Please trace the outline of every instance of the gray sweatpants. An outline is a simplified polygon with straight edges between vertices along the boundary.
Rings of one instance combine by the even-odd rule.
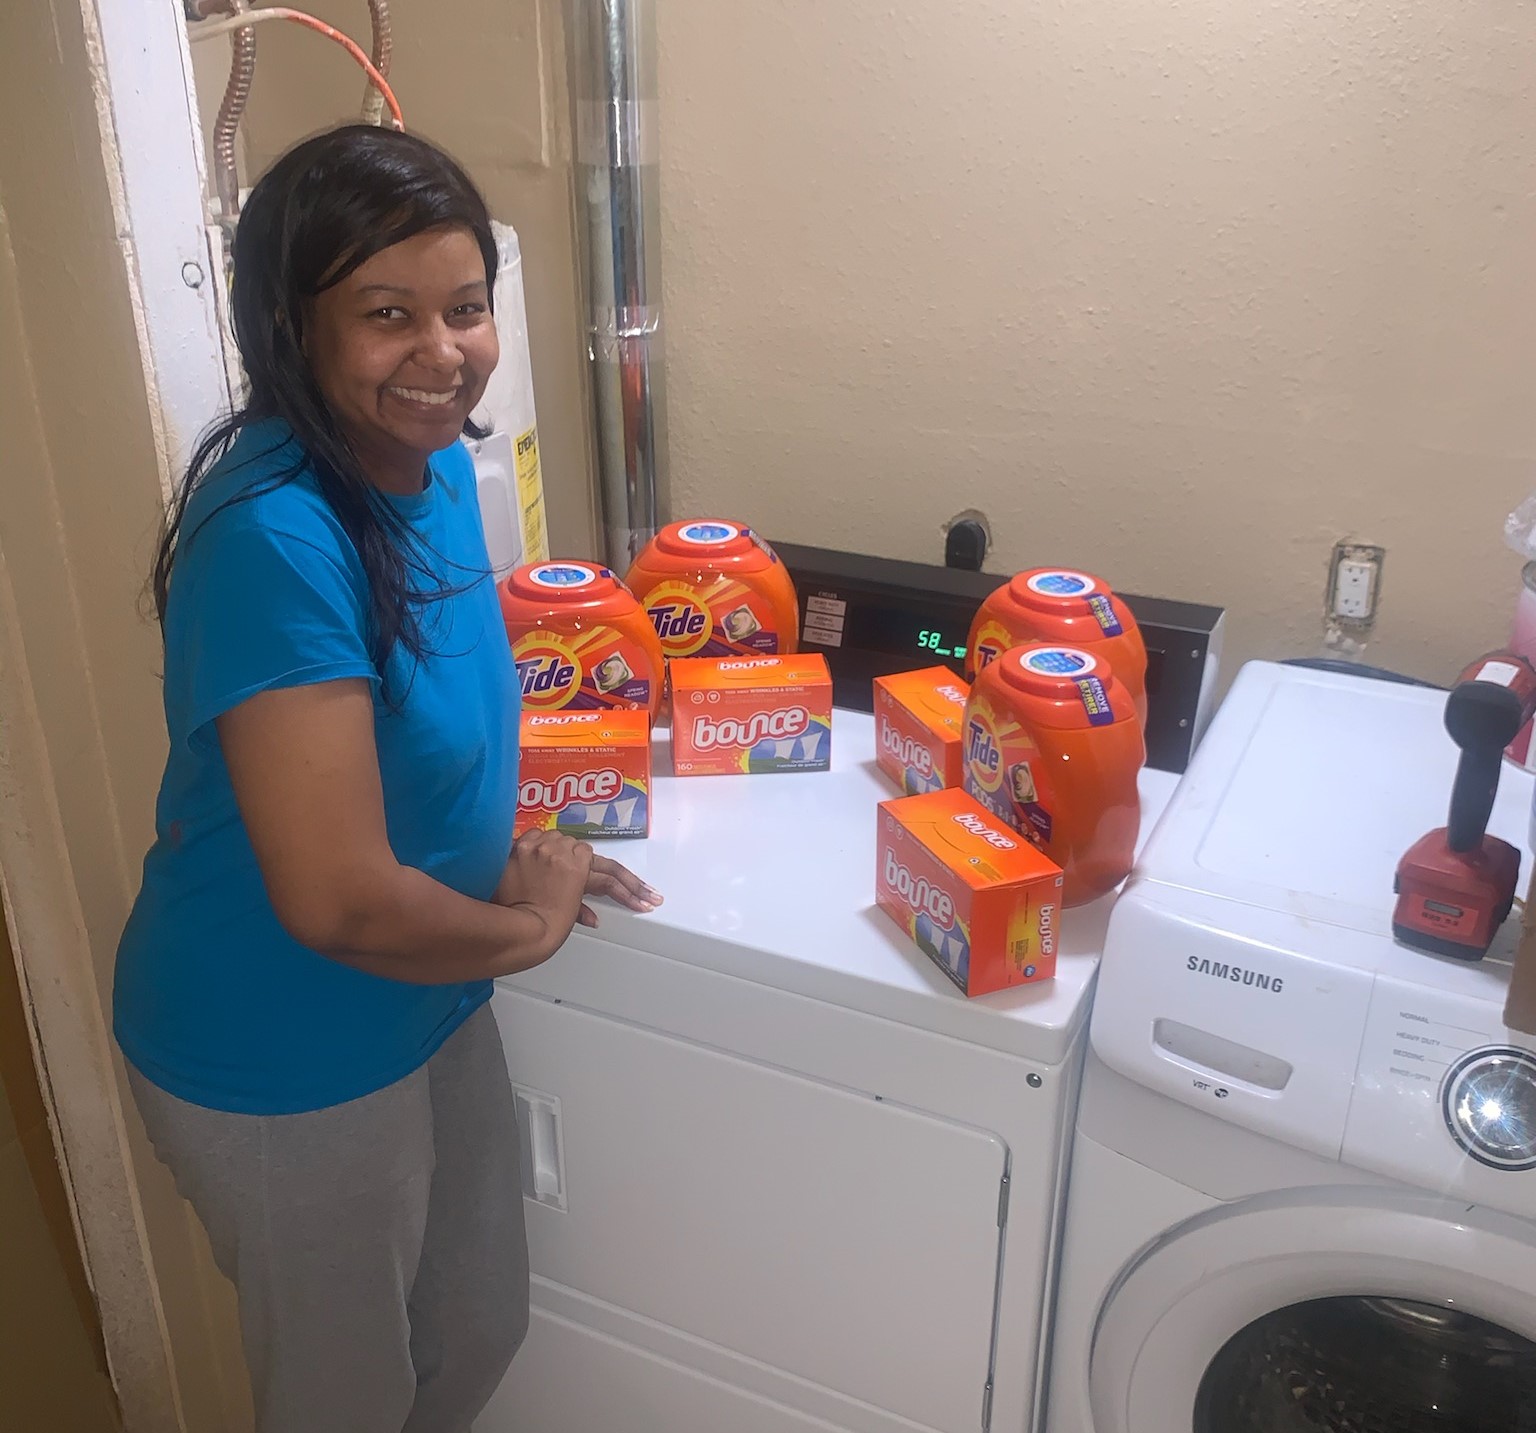
[[[499,1384],[528,1327],[528,1269],[514,1104],[499,1035],[489,1008],[481,1008],[414,1074],[365,1098],[311,1113],[265,1117],[218,1112],[187,1104],[130,1071],[130,1081],[154,1148],[207,1228],[217,1265],[236,1285],[245,1351],[252,1379],[258,1433],[465,1433]]]

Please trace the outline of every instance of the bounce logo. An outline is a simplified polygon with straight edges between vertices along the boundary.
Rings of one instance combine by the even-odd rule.
[[[565,713],[557,715],[531,715],[526,719],[530,728],[553,727],[567,728],[603,721],[607,713],[597,711]]]
[[[946,891],[933,885],[926,877],[914,877],[907,867],[897,862],[893,852],[888,849],[885,854],[884,881],[887,888],[918,914],[925,915],[937,926],[946,930],[954,929],[956,914],[953,899]]]
[[[717,720],[705,715],[696,716],[693,728],[693,740],[696,750],[703,752],[722,747],[751,747],[766,739],[790,739],[804,734],[810,723],[809,712],[802,706],[793,706],[772,711],[759,711],[745,718],[725,717]]]
[[[924,744],[904,735],[893,726],[881,723],[881,741],[883,748],[905,767],[910,769],[923,778],[929,778],[933,772],[933,760],[931,751]]]
[[[703,647],[710,637],[710,615],[688,588],[681,583],[663,583],[649,595],[646,610],[667,657],[691,655]]]
[[[1017,850],[1017,843],[970,812],[962,812],[951,818],[964,829],[998,850]]]
[[[965,759],[971,779],[986,792],[995,792],[1001,784],[1001,746],[990,719],[979,711],[973,711],[966,724],[965,743]]]
[[[619,795],[623,787],[623,777],[617,769],[609,767],[592,771],[564,773],[551,782],[530,778],[520,783],[518,800],[520,808],[559,812],[572,802],[596,802],[611,801]]]
[[[563,706],[574,694],[580,682],[580,668],[577,658],[564,644],[544,633],[534,633],[518,645],[514,652],[523,701],[532,708],[557,708]]]

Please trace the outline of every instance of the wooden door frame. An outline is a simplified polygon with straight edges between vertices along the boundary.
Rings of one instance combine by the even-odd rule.
[[[191,1433],[134,1161],[119,1067],[98,982],[81,892],[58,795],[58,778],[29,663],[26,621],[13,584],[14,566],[0,549],[0,901],[13,948],[37,1071],[90,1285],[98,1306],[106,1355],[128,1433]],[[106,192],[134,326],[162,493],[167,493],[199,430],[230,398],[216,298],[224,281],[205,213],[204,159],[184,23],[174,0],[54,0],[54,27],[63,84],[89,85],[99,133]],[[104,792],[102,821],[117,823]],[[97,731],[111,714],[97,711]],[[38,540],[63,543],[57,533]]]

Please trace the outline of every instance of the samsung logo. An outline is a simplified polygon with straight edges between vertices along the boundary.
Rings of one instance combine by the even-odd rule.
[[[1282,993],[1284,981],[1282,977],[1267,975],[1241,966],[1190,956],[1187,960],[1187,969],[1192,972],[1275,993]]]

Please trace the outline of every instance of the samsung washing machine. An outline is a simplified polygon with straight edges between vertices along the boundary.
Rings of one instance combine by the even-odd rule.
[[[1258,664],[1241,675],[1111,917],[1074,1144],[1046,1411],[1047,1433],[1525,1433],[1536,1428],[1536,1038],[1504,1027],[1503,1010],[1517,921],[1480,964],[1416,953],[1389,935],[1397,857],[1425,830],[1442,824],[1457,753],[1443,730],[1444,693]],[[1524,848],[1532,793],[1529,778],[1507,768],[1492,828]]]

